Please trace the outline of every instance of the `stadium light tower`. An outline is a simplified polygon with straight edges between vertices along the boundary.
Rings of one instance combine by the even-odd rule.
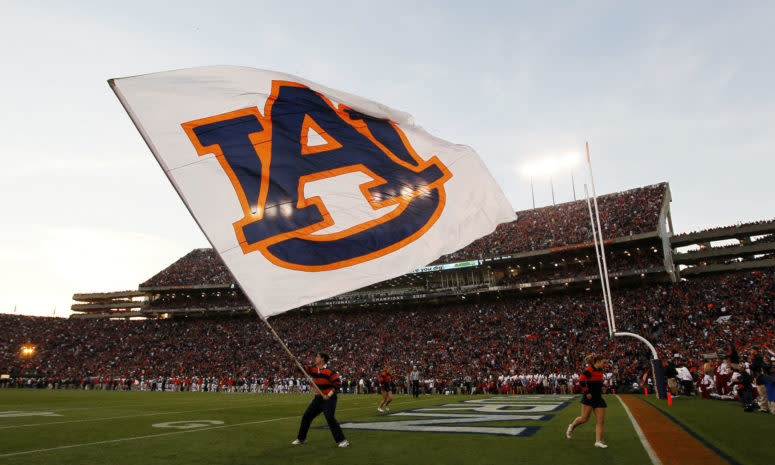
[[[538,172],[538,167],[534,164],[531,163],[524,165],[522,169],[522,173],[530,179],[530,184],[532,201],[533,209],[535,209],[535,200],[533,183],[533,179],[534,175]]]
[[[575,183],[573,171],[573,168],[580,163],[581,159],[581,155],[577,152],[570,152],[565,155],[561,160],[561,165],[569,169],[571,177],[573,196],[574,201],[576,201]]]
[[[556,159],[551,157],[545,159],[540,163],[539,168],[540,171],[549,176],[552,198],[553,206],[556,206],[555,194],[553,184],[553,175],[557,170],[559,165]]]
[[[550,156],[543,159],[525,164],[521,169],[522,174],[530,179],[531,187],[531,194],[533,202],[533,210],[535,207],[534,184],[533,186],[534,177],[539,174],[548,176],[550,184],[552,196],[552,204],[556,207],[556,201],[555,192],[553,184],[553,176],[561,170],[566,168],[570,171],[574,202],[576,200],[575,183],[573,168],[581,162],[581,155],[577,152],[570,152],[561,157],[556,157]]]

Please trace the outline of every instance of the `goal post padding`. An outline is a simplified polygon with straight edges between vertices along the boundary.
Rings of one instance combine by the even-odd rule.
[[[663,364],[661,359],[652,359],[651,364],[652,372],[656,389],[657,397],[659,399],[666,399],[667,397],[666,378],[665,380]]]

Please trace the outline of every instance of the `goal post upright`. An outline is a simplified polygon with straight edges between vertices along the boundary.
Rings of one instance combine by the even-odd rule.
[[[593,241],[595,249],[596,260],[598,267],[599,276],[601,277],[600,283],[603,296],[603,301],[607,323],[608,323],[609,337],[613,338],[614,332],[612,321],[613,316],[610,310],[609,302],[608,289],[604,284],[602,278],[604,274],[603,271],[601,259],[601,255],[598,249],[598,242],[593,216],[589,193],[587,184],[585,182],[584,187],[585,196],[591,221],[591,228],[593,235]]]
[[[600,274],[600,280],[606,314],[609,325],[609,336],[614,337],[632,337],[644,343],[650,350],[652,357],[650,361],[651,369],[657,392],[657,398],[665,400],[667,391],[662,362],[654,345],[644,337],[630,332],[617,331],[611,296],[610,283],[608,279],[608,272],[604,246],[604,241],[599,216],[599,211],[588,142],[586,142],[586,153],[594,206],[594,218],[586,184],[585,188],[593,236]]]

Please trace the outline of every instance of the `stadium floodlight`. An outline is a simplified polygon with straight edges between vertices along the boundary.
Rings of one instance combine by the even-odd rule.
[[[546,174],[550,176],[554,174],[558,169],[560,164],[558,162],[554,157],[549,157],[540,162],[539,168],[541,172]]]
[[[581,162],[581,155],[577,152],[569,152],[563,156],[560,162],[563,167],[571,168],[577,165]]]
[[[522,173],[526,176],[528,177],[532,177],[539,172],[539,166],[533,163],[528,163],[521,168]]]
[[[555,193],[553,183],[553,176],[564,168],[570,170],[573,195],[574,202],[576,200],[575,181],[572,168],[581,163],[582,157],[578,152],[568,152],[561,156],[549,156],[540,160],[534,161],[523,165],[521,169],[522,174],[529,178],[531,182],[531,193],[533,200],[533,207],[535,210],[535,203],[533,185],[533,178],[539,174],[544,175],[549,177],[553,205],[556,205]]]
[[[533,182],[534,175],[541,174],[548,175],[550,180],[553,204],[556,205],[553,184],[552,175],[557,169],[559,165],[556,159],[551,157],[524,165],[521,170],[524,175],[530,178],[531,188],[531,193],[533,204],[533,209],[535,209],[535,200]]]

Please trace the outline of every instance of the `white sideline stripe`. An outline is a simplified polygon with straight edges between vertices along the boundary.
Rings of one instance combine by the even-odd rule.
[[[634,418],[630,411],[619,395],[615,395],[623,407],[631,421],[634,429],[640,440],[646,452],[650,458],[653,465],[662,465],[661,461],[655,453],[650,444],[643,433],[637,422]]]
[[[264,423],[290,419],[300,418],[298,414],[290,417],[285,417],[226,425],[204,428],[193,429],[189,430],[125,438],[77,444],[25,451],[4,454],[0,454],[0,458],[15,456],[73,448],[104,444],[116,443],[121,442],[159,437],[181,434],[199,432],[226,428]],[[345,409],[341,409],[341,411],[368,409],[372,409],[373,405],[366,407],[360,407]],[[411,404],[421,401],[416,401],[404,402],[401,404]]]

